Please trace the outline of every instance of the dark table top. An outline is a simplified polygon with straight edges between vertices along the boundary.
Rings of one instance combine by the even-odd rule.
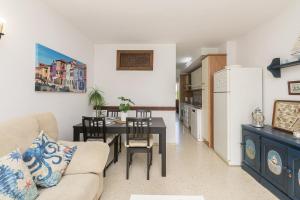
[[[165,122],[164,121],[162,117],[152,117],[150,123],[151,123],[150,126],[152,128],[166,128]],[[126,128],[126,124],[114,123],[106,125],[107,128]],[[73,126],[74,128],[78,127],[78,128],[82,127],[82,123],[78,123],[80,124],[77,124]]]
[[[300,148],[300,139],[295,137],[294,137],[292,133],[290,133],[276,129],[275,129],[268,125],[266,125],[262,128],[256,128],[250,125],[243,125],[243,129],[244,128],[248,130],[253,131],[256,133],[266,137],[274,139],[280,142],[283,142],[296,147]]]

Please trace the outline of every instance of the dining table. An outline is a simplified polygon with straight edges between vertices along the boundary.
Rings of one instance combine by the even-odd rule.
[[[159,152],[161,155],[161,173],[162,177],[166,177],[166,126],[164,121],[162,117],[152,117],[151,119],[150,126],[150,130],[151,134],[158,134],[159,136]],[[119,121],[108,118],[106,121],[110,123],[106,123],[106,134],[126,134],[126,124],[124,123],[120,123]],[[83,128],[82,123],[79,123],[73,126],[73,141],[80,141],[81,135],[82,133],[83,135]]]

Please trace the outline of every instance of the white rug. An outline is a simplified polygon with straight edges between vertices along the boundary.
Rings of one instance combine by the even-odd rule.
[[[201,196],[189,196],[173,195],[131,195],[131,196],[130,200],[203,200],[205,199]]]

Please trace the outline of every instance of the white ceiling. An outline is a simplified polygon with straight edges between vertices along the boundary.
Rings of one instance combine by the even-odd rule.
[[[243,34],[261,24],[269,20],[283,10],[291,0],[42,0],[65,17],[75,26],[95,43],[177,43],[177,66],[182,66],[184,58],[189,57],[195,57],[201,47],[209,47],[218,45],[223,42]]]

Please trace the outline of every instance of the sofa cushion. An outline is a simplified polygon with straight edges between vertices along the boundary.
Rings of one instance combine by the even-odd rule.
[[[12,200],[16,199],[33,200],[38,196],[38,192],[35,184],[32,179],[32,177],[27,167],[23,161],[22,156],[18,149],[1,158],[0,159],[0,200]]]
[[[30,147],[25,151],[23,155],[23,159],[30,171],[36,184],[42,187],[51,187],[57,185],[61,178],[63,173],[68,165],[69,161],[67,161],[65,157],[64,146],[57,143],[49,137],[42,131],[39,136],[35,139]]]
[[[62,178],[58,185],[50,188],[42,189],[40,191],[40,196],[36,199],[41,200],[76,200],[94,200],[97,194],[100,189],[102,190],[100,183],[100,180],[98,175],[94,174],[78,174],[76,175],[67,175]]]
[[[18,118],[10,120],[9,121],[0,123],[0,133],[1,137],[0,144],[0,156],[3,156],[14,150],[18,148],[20,149],[21,153],[25,151],[31,144],[34,139],[38,136],[39,132],[39,127],[38,123],[36,119],[32,117],[20,117],[22,118]]]
[[[58,139],[58,131],[57,122],[55,116],[51,113],[37,113],[39,114],[35,114],[31,115],[38,121],[39,126],[39,130],[44,130],[47,134],[49,136],[53,139],[56,140]]]
[[[93,142],[74,142],[60,141],[57,143],[72,146],[76,145],[77,147],[76,153],[74,155],[70,163],[65,172],[65,174],[72,174],[93,173],[98,174],[102,173],[107,161],[109,152],[109,146],[105,143],[97,141]]]

